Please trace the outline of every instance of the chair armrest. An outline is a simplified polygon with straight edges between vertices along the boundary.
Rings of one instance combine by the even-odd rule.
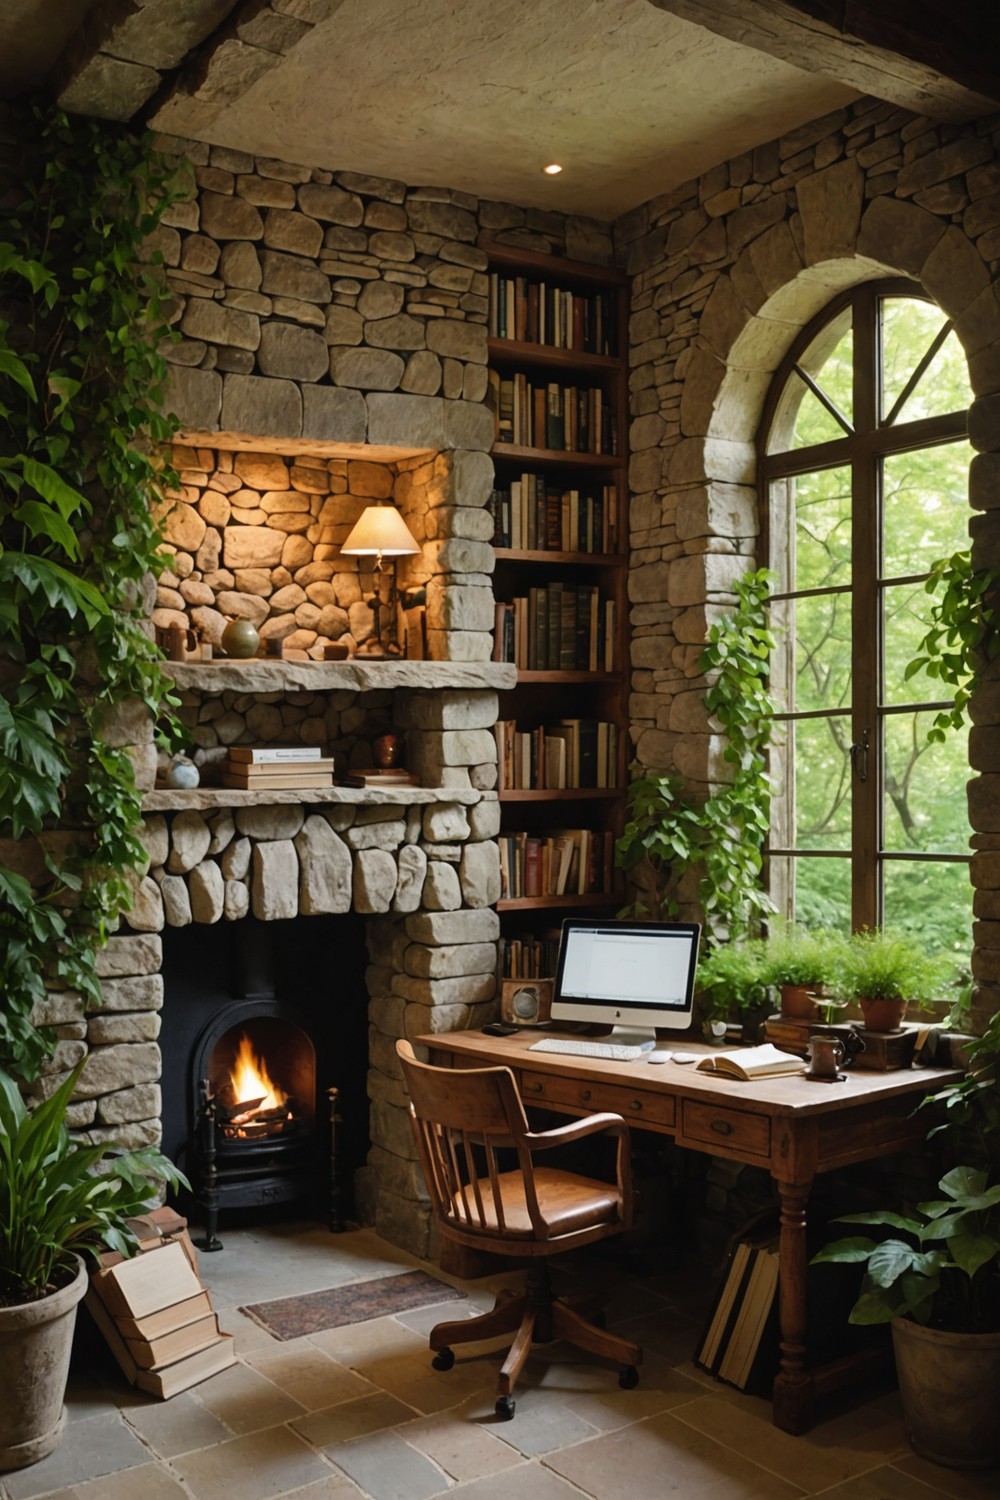
[[[627,1139],[629,1128],[621,1115],[604,1111],[547,1131],[529,1133],[524,1136],[524,1142],[532,1152],[544,1150],[573,1142],[591,1135],[605,1132]]]

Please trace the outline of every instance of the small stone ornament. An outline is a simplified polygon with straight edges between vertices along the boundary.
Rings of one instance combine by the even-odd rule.
[[[192,789],[198,787],[200,780],[200,772],[198,766],[188,757],[184,755],[176,755],[170,761],[164,777],[165,783],[170,789]]]

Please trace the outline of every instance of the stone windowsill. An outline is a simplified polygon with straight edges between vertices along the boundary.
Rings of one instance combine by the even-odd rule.
[[[209,662],[164,662],[164,668],[174,679],[178,688],[210,693],[233,691],[245,693],[397,689],[426,689],[503,690],[515,686],[517,673],[514,664],[492,662],[416,661],[401,660],[365,661],[357,658],[333,662],[303,662],[252,658],[248,659],[220,659]]]
[[[496,790],[482,791],[465,787],[430,788],[421,786],[357,787],[335,786],[331,788],[273,789],[249,790],[213,787],[186,789],[158,788],[144,794],[141,805],[144,812],[213,810],[224,807],[236,808],[282,804],[341,805],[367,806],[392,804],[401,806],[440,803],[471,805],[486,801],[497,801]]]

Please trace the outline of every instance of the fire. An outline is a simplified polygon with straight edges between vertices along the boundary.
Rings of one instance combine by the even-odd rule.
[[[277,1109],[286,1103],[288,1095],[274,1084],[268,1074],[265,1061],[256,1055],[245,1032],[241,1037],[231,1073],[232,1085],[237,1102],[260,1101],[255,1108],[261,1111]]]

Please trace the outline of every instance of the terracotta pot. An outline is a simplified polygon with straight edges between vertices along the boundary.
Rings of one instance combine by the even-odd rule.
[[[799,1019],[816,1019],[819,1015],[819,1007],[813,989],[805,985],[782,985],[780,989],[781,999],[781,1012],[783,1016]]]
[[[1000,1333],[955,1333],[922,1326],[908,1319],[899,1318],[892,1321],[893,1346],[907,1434],[914,1450],[921,1456],[937,1464],[958,1468],[987,1468],[1000,1461],[1000,1432],[996,1412],[996,1394],[1000,1380]]]
[[[865,1029],[875,1032],[886,1033],[897,1031],[906,1012],[908,1001],[877,998],[873,999],[859,997]]]
[[[0,1402],[0,1471],[22,1468],[41,1460],[57,1447],[65,1424],[64,1398],[78,1304],[87,1290],[88,1278],[82,1259],[72,1256],[76,1273],[70,1283],[48,1296],[27,1304],[0,1308],[0,1367],[3,1371],[3,1398]]]

